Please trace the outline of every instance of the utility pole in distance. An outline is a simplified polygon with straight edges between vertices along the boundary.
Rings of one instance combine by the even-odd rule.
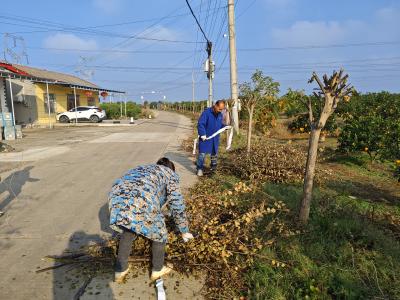
[[[192,105],[193,115],[195,114],[195,110],[194,106],[195,102],[195,84],[194,77],[194,73],[192,70]]]
[[[207,40],[207,45],[208,61],[207,76],[209,80],[209,90],[208,103],[208,107],[211,107],[213,103],[213,88],[214,68],[214,63],[212,60],[212,42],[208,41]]]
[[[229,30],[229,37],[230,59],[230,70],[231,92],[231,97],[234,102],[232,109],[233,125],[236,132],[239,133],[239,127],[238,104],[238,90],[237,67],[237,57],[236,44],[235,23],[234,4],[234,0],[228,0],[228,4]]]
[[[213,95],[213,86],[212,88],[213,83],[212,81],[214,77],[214,70],[215,68],[214,63],[212,60],[212,42],[208,39],[195,14],[194,13],[192,8],[188,0],[186,0],[186,3],[190,11],[205,39],[207,43],[207,47],[206,50],[208,55],[208,59],[206,63],[205,70],[206,73],[207,71],[207,76],[209,80],[209,88],[208,107],[212,107]]]

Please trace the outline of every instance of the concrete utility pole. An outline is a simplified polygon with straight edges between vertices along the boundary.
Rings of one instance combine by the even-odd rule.
[[[230,57],[230,69],[231,91],[231,97],[234,102],[232,109],[233,126],[236,132],[239,133],[239,127],[238,104],[238,90],[237,67],[237,57],[236,44],[235,23],[234,4],[234,0],[228,0],[228,6],[229,28],[229,35]]]
[[[195,112],[194,104],[195,102],[195,84],[194,77],[194,73],[192,70],[192,105],[193,115]]]
[[[120,109],[120,112],[121,118],[122,120],[123,112],[123,107],[121,94],[119,94]]]
[[[125,108],[125,118],[127,118],[127,99],[125,96],[124,100]]]
[[[73,86],[74,96],[75,112],[75,125],[77,125],[78,121],[77,105],[77,101],[76,88],[74,87]]]
[[[13,96],[12,85],[11,76],[9,76],[9,84],[10,92],[11,104],[12,112],[13,124],[14,128],[16,124],[15,118],[14,103],[13,103],[14,101]]]
[[[208,63],[207,76],[209,80],[209,92],[208,103],[208,107],[211,107],[213,103],[213,88],[214,68],[214,64],[212,60],[212,42],[208,41],[207,43]]]
[[[49,91],[48,82],[46,82],[46,92],[47,98],[48,110],[48,114],[49,128],[52,129],[51,112],[50,102]]]

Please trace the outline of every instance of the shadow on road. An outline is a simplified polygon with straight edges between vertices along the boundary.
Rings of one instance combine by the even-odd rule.
[[[115,233],[116,232],[112,230],[109,225],[109,218],[110,218],[108,202],[100,208],[98,216],[99,218],[100,225],[101,231],[114,235]]]
[[[70,264],[66,260],[67,265],[57,268],[53,270],[53,299],[72,299],[76,300],[81,299],[114,299],[113,292],[109,285],[113,281],[112,273],[112,261],[105,262],[103,261],[95,262],[85,262],[85,257],[83,256],[78,258],[74,258],[74,263]],[[71,235],[67,249],[65,249],[63,255],[67,255],[72,253],[79,253],[82,249],[95,243],[102,244],[106,242],[100,235],[94,234],[88,234],[82,231],[77,231]],[[56,266],[61,262],[55,262]],[[80,260],[82,263],[77,262]]]
[[[28,182],[36,182],[40,179],[30,178],[30,172],[33,168],[33,166],[29,166],[21,170],[17,171],[13,173],[3,180],[0,184],[0,195],[5,192],[8,192],[9,194],[4,200],[0,202],[0,212],[13,201],[21,192],[24,185]]]

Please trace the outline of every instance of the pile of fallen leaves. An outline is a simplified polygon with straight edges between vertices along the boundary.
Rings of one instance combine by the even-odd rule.
[[[239,294],[244,288],[243,276],[244,272],[252,263],[258,251],[269,243],[255,234],[259,222],[268,214],[272,215],[283,209],[283,206],[278,207],[266,200],[254,201],[249,200],[245,205],[239,200],[247,197],[250,199],[254,188],[240,182],[230,189],[223,191],[216,181],[211,180],[201,182],[191,192],[192,198],[187,200],[187,210],[191,220],[191,231],[195,234],[195,239],[185,244],[177,233],[171,234],[169,238],[170,242],[168,246],[168,256],[182,272],[202,271],[207,273],[206,282],[208,296],[231,299]]]
[[[172,263],[175,270],[181,273],[194,276],[201,274],[206,282],[205,295],[211,299],[236,299],[247,292],[245,275],[256,259],[266,261],[276,268],[287,268],[289,264],[261,254],[260,250],[273,245],[276,238],[280,236],[293,235],[284,222],[284,217],[289,211],[283,202],[264,193],[260,183],[265,179],[276,182],[283,182],[301,180],[304,172],[305,153],[291,145],[267,144],[254,144],[252,155],[248,156],[244,150],[236,150],[227,154],[222,167],[243,180],[239,182],[227,180],[223,174],[201,180],[190,191],[190,196],[186,198],[187,213],[190,220],[190,230],[196,238],[184,244],[179,232],[177,232],[172,220],[167,216],[167,223],[169,230],[166,258],[167,262]],[[91,246],[75,261],[80,260],[87,264],[91,264],[91,260],[104,265],[108,273],[117,252],[118,240],[114,238],[102,245]],[[130,262],[149,266],[151,255],[151,243],[144,238],[140,237],[134,241]],[[100,267],[96,267],[95,272],[99,272]],[[90,277],[97,276],[93,273]]]
[[[191,153],[193,151],[193,147],[194,139],[193,137],[189,137],[189,138],[184,139],[181,144],[182,149],[186,151],[187,152]]]
[[[232,299],[239,295],[246,290],[244,276],[246,270],[250,268],[255,258],[264,258],[277,267],[286,267],[285,263],[276,261],[272,258],[264,257],[259,254],[259,250],[272,244],[274,239],[268,237],[268,233],[285,231],[284,226],[275,216],[288,211],[283,202],[268,198],[258,187],[249,185],[240,181],[230,188],[223,190],[216,177],[199,183],[191,190],[191,197],[186,200],[187,211],[190,221],[190,230],[196,238],[187,243],[183,242],[180,233],[176,231],[171,219],[166,223],[170,230],[168,239],[166,260],[172,262],[175,270],[185,274],[197,275],[205,272],[206,288],[206,293],[209,298]],[[136,256],[150,257],[150,243],[143,238],[135,240],[132,253]],[[269,222],[262,229],[263,235],[257,234],[261,221],[265,222],[266,218]]]
[[[231,152],[222,160],[223,166],[223,170],[229,174],[235,175],[243,180],[262,180],[276,183],[301,182],[304,177],[305,166],[307,158],[307,153],[301,147],[291,144],[281,144],[263,141],[259,141],[252,145],[252,150],[249,155],[244,148],[237,149]],[[320,180],[326,177],[331,172],[319,166],[316,170],[316,179]]]
[[[287,231],[283,223],[279,221],[279,215],[288,211],[283,202],[271,198],[262,192],[259,187],[240,182],[233,184],[228,188],[222,189],[222,184],[226,184],[222,176],[200,181],[191,191],[191,197],[186,199],[187,213],[190,220],[190,231],[194,234],[195,238],[187,243],[183,242],[180,233],[176,231],[173,221],[167,218],[167,225],[169,229],[168,243],[166,248],[166,261],[172,263],[176,271],[189,275],[202,275],[206,284],[205,292],[208,299],[235,299],[247,291],[244,275],[252,265],[255,259],[264,259],[276,267],[285,268],[288,264],[260,254],[259,250],[273,244],[275,235]],[[108,270],[117,252],[118,239],[112,239],[105,244],[92,246],[75,258],[75,263],[80,260],[86,264],[93,262],[102,263]],[[149,241],[140,237],[133,242],[131,262],[149,266],[151,255],[151,247]],[[70,263],[74,262],[72,253],[65,262]],[[94,270],[99,273],[99,264]],[[91,277],[96,276],[94,272]]]
[[[15,149],[9,145],[0,142],[0,152],[13,152]]]

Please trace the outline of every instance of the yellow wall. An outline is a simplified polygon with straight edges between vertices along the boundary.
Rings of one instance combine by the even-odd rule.
[[[56,103],[56,113],[63,112],[67,111],[67,94],[74,94],[74,90],[72,88],[66,87],[59,85],[49,84],[49,94],[54,94]],[[45,97],[46,89],[46,84],[42,84],[36,83],[36,95],[38,118],[37,122],[40,124],[48,124],[49,120],[48,111],[45,111],[45,107],[44,103],[48,101]],[[86,90],[76,89],[76,94],[79,95],[79,99],[80,101],[78,105],[83,106],[88,106],[88,98],[85,94]],[[95,101],[94,105],[99,106],[99,99],[98,92],[92,90],[92,96]],[[52,114],[51,117],[53,122],[57,121],[56,120],[55,114]]]

